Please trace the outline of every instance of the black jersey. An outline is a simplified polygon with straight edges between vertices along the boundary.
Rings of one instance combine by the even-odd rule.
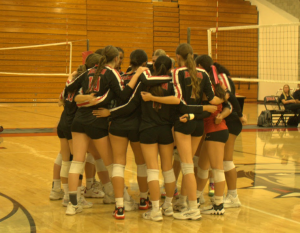
[[[296,90],[293,94],[293,98],[296,100],[300,100],[300,90]]]
[[[112,129],[133,130],[138,130],[140,124],[141,112],[141,108],[137,104],[136,108],[132,109],[127,109],[127,113],[121,116],[116,115],[118,114],[114,114],[109,118],[111,119],[111,123],[110,128]],[[129,83],[136,72],[131,71],[121,76],[122,81],[121,82],[123,86],[125,86]],[[114,112],[114,109],[119,109],[119,107],[122,108],[124,107],[124,101],[116,100],[116,108],[112,108],[112,112]],[[134,93],[131,97],[132,99],[133,97]],[[136,87],[133,89],[136,90]]]
[[[173,125],[173,118],[172,109],[175,107],[171,105],[159,104],[158,107],[158,111],[155,110],[155,103],[151,101],[145,102],[142,100],[141,93],[143,91],[149,91],[149,87],[144,84],[140,82],[137,87],[132,96],[127,104],[118,107],[110,110],[112,117],[117,118],[127,117],[129,113],[133,112],[141,106],[141,122],[139,127],[140,131],[149,128],[162,125]],[[174,90],[173,85],[170,81],[159,84],[163,88],[164,96],[174,95]],[[159,76],[154,78],[159,78]]]
[[[71,93],[67,93],[64,88],[64,90],[61,94],[59,99],[64,100],[64,109],[61,115],[61,117],[58,126],[61,130],[65,131],[69,131],[71,130],[71,126],[77,110],[78,108],[75,101],[74,100],[75,96],[75,92]]]
[[[238,115],[238,117],[242,117],[243,116],[241,108],[239,103],[235,95],[235,87],[234,83],[231,78],[226,75],[225,73],[221,73],[220,75],[219,73],[219,79],[224,83],[226,87],[230,92],[230,96],[228,100],[230,105],[231,105],[232,111],[231,115],[232,114]],[[229,115],[228,117],[230,117]]]
[[[107,129],[108,125],[107,118],[96,118],[92,113],[92,111],[98,109],[99,107],[108,108],[113,98],[116,98],[120,101],[126,102],[130,97],[133,90],[127,85],[125,87],[122,83],[121,77],[118,72],[118,71],[108,66],[105,66],[98,78],[95,86],[93,87],[91,86],[92,80],[97,68],[97,65],[82,74],[72,81],[66,83],[66,91],[72,91],[76,90],[81,89],[81,93],[94,93],[97,98],[98,103],[91,107],[88,101],[83,103],[78,104],[79,108],[77,112],[74,120],[81,122],[83,124],[90,124],[96,127],[101,128]]]

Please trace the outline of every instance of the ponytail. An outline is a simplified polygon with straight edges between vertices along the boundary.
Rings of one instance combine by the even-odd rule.
[[[100,74],[105,67],[105,65],[107,62],[106,58],[105,56],[101,56],[101,58],[100,58],[96,72],[94,74],[91,84],[90,90],[87,91],[90,92],[96,84]]]
[[[211,81],[214,87],[215,95],[220,98],[224,100],[224,102],[228,102],[227,101],[225,97],[226,97],[226,93],[224,89],[221,86],[218,76],[219,74],[216,67],[213,65],[211,65],[209,74],[210,78]]]
[[[199,92],[200,94],[200,88],[201,78],[200,80],[197,76],[197,72],[195,64],[193,57],[193,55],[189,53],[187,56],[186,62],[185,62],[189,72],[191,78],[192,92],[196,99],[199,99],[200,97]]]

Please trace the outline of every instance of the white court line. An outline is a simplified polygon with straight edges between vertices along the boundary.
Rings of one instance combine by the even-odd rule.
[[[269,215],[273,217],[279,218],[284,220],[289,221],[296,224],[300,224],[300,222],[289,219],[278,215],[272,214],[268,212],[263,211],[249,206],[242,205],[242,207],[244,207],[255,211],[260,212],[264,214]]]

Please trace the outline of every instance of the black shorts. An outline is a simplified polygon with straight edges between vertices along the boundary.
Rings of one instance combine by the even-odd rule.
[[[172,126],[170,125],[164,125],[162,126],[158,126],[145,129],[140,132],[140,143],[147,144],[153,144],[157,143],[159,144],[166,145],[170,144],[174,142],[172,131]]]
[[[237,136],[241,133],[242,129],[242,124],[239,119],[235,119],[237,120],[232,120],[226,121],[227,129],[228,127],[229,134],[232,134]]]
[[[128,138],[129,141],[134,142],[139,142],[139,132],[138,128],[137,130],[128,130],[114,129],[110,128],[109,131],[109,133],[115,136],[124,137],[124,138]]]
[[[92,139],[94,139],[93,140],[102,138],[108,136],[108,131],[107,129],[103,129],[99,128],[89,125],[84,125],[76,121],[74,121],[72,125],[72,132],[83,133],[84,133]]]
[[[71,130],[69,131],[63,130],[58,127],[57,128],[57,133],[58,137],[62,139],[65,138],[68,140],[72,140],[72,137]]]
[[[227,129],[225,130],[224,130],[208,133],[206,134],[205,141],[212,141],[226,143],[228,139],[229,135],[229,133]]]
[[[191,120],[185,123],[179,122],[181,121],[176,121],[174,126],[174,130],[175,132],[179,132],[184,134],[193,136],[194,137],[200,137],[203,135],[204,129],[204,124],[203,120]]]

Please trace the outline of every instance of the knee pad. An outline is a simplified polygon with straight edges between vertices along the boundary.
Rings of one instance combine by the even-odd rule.
[[[95,164],[95,162],[94,158],[91,153],[87,153],[86,162],[87,162],[91,164]]]
[[[71,162],[69,161],[62,161],[62,164],[60,172],[60,176],[64,178],[68,178],[69,170],[70,170]]]
[[[147,169],[147,181],[148,183],[152,181],[156,181],[157,180],[158,182],[159,178],[159,170],[157,169]]]
[[[192,174],[194,174],[194,168],[193,164],[185,163],[181,163],[181,168],[183,175]]]
[[[72,160],[70,168],[69,173],[80,174],[81,174],[85,167],[85,162],[73,161]]]
[[[194,168],[197,168],[198,166],[199,157],[198,156],[194,156],[193,158]]]
[[[235,166],[233,162],[234,161],[223,161],[224,172],[227,172],[235,168]]]
[[[120,177],[124,178],[125,165],[119,164],[113,164],[112,177]]]
[[[62,166],[62,157],[61,153],[59,153],[56,158],[55,160],[55,164],[60,165],[58,166]]]
[[[137,165],[137,176],[140,177],[147,177],[147,168],[146,164],[141,164],[143,165]]]
[[[162,171],[164,179],[164,183],[172,183],[176,181],[175,174],[174,176],[174,171],[172,168],[171,170],[163,172]]]
[[[217,183],[225,181],[225,177],[224,170],[214,169],[212,169],[212,173],[214,178],[214,182]]]
[[[197,169],[197,177],[201,179],[207,179],[209,175],[209,170],[204,170],[199,167]]]
[[[99,159],[95,160],[95,163],[96,171],[99,172],[107,171],[107,169],[102,159]]]
[[[173,154],[175,162],[176,161],[181,162],[179,154],[177,149],[174,149],[174,153]]]

